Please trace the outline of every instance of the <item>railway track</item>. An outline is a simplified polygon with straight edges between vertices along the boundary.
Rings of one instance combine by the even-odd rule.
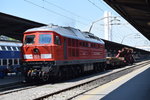
[[[133,67],[123,68],[121,69],[101,77],[88,81],[78,84],[75,85],[61,90],[45,95],[34,99],[35,100],[54,100],[52,99],[58,100],[56,99],[61,100],[70,100],[84,93],[97,87],[104,84],[109,82],[124,75],[137,69],[147,65],[150,64],[149,60],[148,62],[145,62],[141,64],[132,66]]]
[[[20,87],[19,84],[14,87],[18,87],[18,89],[14,89],[10,91],[4,92],[0,92],[0,99],[7,100],[9,99],[14,100],[34,100],[70,100],[73,98],[99,86],[111,81],[124,75],[135,70],[144,66],[150,64],[150,61],[143,61],[145,62],[134,64],[136,65],[129,66],[122,68],[112,70],[108,70],[104,72],[91,76],[77,80],[73,80],[65,82],[53,84],[36,85],[26,84],[22,84]],[[93,76],[95,77],[93,79]],[[0,89],[1,91],[1,87]]]
[[[35,83],[36,82],[31,83],[19,82],[17,83],[4,85],[3,88],[1,85],[0,90],[0,96],[8,94],[15,92],[17,92],[29,89],[34,88],[38,87],[36,86],[40,86],[43,84]]]

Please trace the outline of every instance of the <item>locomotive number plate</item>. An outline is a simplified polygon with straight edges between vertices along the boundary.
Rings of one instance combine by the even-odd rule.
[[[33,58],[36,59],[40,59],[40,56],[38,55],[34,55]]]

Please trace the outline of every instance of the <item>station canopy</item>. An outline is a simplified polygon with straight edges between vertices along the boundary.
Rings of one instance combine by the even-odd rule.
[[[0,12],[0,35],[4,35],[18,40],[22,40],[23,36],[23,32],[30,28],[44,26],[45,24],[40,23],[28,20],[14,16],[6,14]]]
[[[115,10],[123,17],[131,24],[140,32],[148,39],[150,40],[150,0],[103,0]]]

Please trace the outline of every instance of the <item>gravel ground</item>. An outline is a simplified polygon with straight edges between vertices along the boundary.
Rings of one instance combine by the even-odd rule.
[[[74,86],[77,84],[78,84],[91,80],[95,79],[99,77],[102,77],[115,72],[126,68],[130,67],[132,66],[128,66],[123,68],[112,70],[108,70],[108,71],[97,74],[92,75],[83,77],[81,78],[75,79],[68,81],[60,83],[52,84],[48,84],[35,88],[30,89],[17,92],[13,93],[0,96],[0,100],[32,100],[38,97],[51,93],[64,89],[69,87]],[[110,81],[117,77],[118,77],[124,74],[128,73],[128,71],[124,71],[126,72],[122,72],[115,75],[113,75],[110,77],[104,78],[100,81],[98,81],[94,83],[89,84],[85,86],[74,89],[65,93],[59,94],[60,95],[55,95],[52,97],[45,99],[48,100],[65,100],[73,95],[75,95],[87,90],[94,87],[91,87],[95,84],[100,83],[102,84],[106,82],[106,81]],[[136,65],[140,64],[141,63],[137,63]]]

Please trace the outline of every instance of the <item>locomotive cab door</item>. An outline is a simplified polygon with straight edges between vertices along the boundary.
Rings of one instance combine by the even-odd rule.
[[[64,39],[64,59],[67,59],[67,41],[68,40]]]
[[[55,54],[56,58],[54,59],[61,60],[62,60],[63,56],[63,50],[62,37],[59,35],[54,35],[54,39],[55,49]]]

